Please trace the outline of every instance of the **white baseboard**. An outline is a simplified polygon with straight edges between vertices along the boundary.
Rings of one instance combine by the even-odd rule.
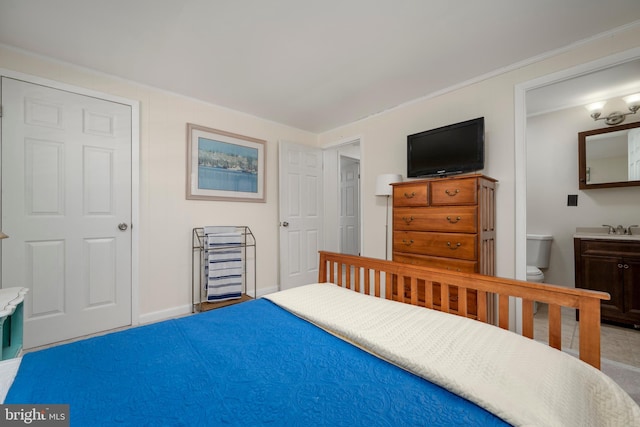
[[[279,287],[277,286],[274,287],[265,289],[264,288],[260,289],[258,293],[258,297],[260,297],[264,296],[268,294],[274,293],[279,291]]]
[[[192,308],[190,304],[187,304],[149,313],[139,315],[139,324],[147,324],[170,319],[187,315],[192,314]],[[258,290],[258,296],[259,298],[265,295],[279,291],[277,286],[265,289],[263,288]]]
[[[192,308],[190,304],[188,304],[154,312],[139,315],[139,324],[145,324],[152,323],[182,316],[187,315],[192,313]]]

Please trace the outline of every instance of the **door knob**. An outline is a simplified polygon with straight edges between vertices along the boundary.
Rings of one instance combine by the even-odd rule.
[[[118,229],[121,231],[126,231],[128,227],[129,226],[125,223],[121,223],[118,225]]]
[[[289,223],[285,221],[280,224],[284,227],[288,227],[289,225]]]

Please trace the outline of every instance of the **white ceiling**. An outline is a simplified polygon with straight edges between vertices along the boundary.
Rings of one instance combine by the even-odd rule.
[[[603,112],[605,116],[614,111],[628,112],[626,105],[621,97],[640,92],[640,59],[627,62],[592,72],[583,75],[528,91],[526,99],[527,105],[527,112],[529,116],[548,113],[578,106],[584,106],[597,101],[608,101]],[[585,108],[585,118],[588,112]]]
[[[0,0],[0,43],[201,100],[313,132],[321,132],[340,126],[533,58],[624,25],[640,20],[640,0],[395,0],[129,0]]]

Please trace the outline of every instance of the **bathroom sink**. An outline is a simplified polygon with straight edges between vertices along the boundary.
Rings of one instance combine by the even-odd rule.
[[[607,227],[576,227],[576,233],[572,236],[575,238],[592,238],[596,239],[617,240],[629,240],[640,241],[640,234],[613,234],[609,234]],[[640,229],[636,228],[633,228],[632,231],[640,233]]]

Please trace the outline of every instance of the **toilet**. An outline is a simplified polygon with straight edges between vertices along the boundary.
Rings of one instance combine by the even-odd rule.
[[[526,281],[541,283],[544,282],[544,274],[540,269],[548,268],[550,257],[550,251],[553,238],[551,235],[527,234],[526,259],[527,263],[526,272]]]
[[[526,257],[527,255],[526,279],[527,281],[540,283],[544,282],[544,273],[539,269],[544,268],[548,268],[550,257],[550,253],[551,243],[553,239],[551,235],[547,235],[527,234]],[[533,312],[537,314],[538,302],[534,302]]]

